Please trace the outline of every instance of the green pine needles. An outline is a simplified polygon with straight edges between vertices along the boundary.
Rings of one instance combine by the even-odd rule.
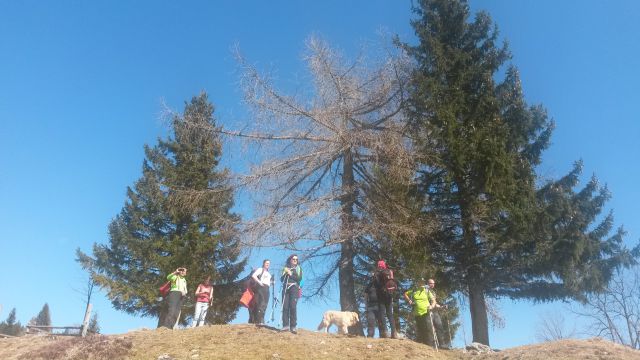
[[[414,10],[418,18],[412,22],[419,41],[415,46],[403,44],[415,62],[408,112],[420,161],[419,185],[423,212],[437,217],[440,226],[421,240],[418,249],[428,248],[432,255],[430,260],[441,269],[443,276],[453,289],[468,295],[474,341],[489,344],[487,299],[503,297],[522,298],[544,301],[571,298],[580,300],[584,295],[604,288],[616,267],[632,264],[637,253],[627,250],[622,241],[622,228],[610,234],[613,224],[611,214],[598,223],[608,192],[593,179],[582,190],[576,190],[581,169],[579,162],[568,175],[558,180],[541,179],[534,170],[541,161],[541,154],[547,148],[554,125],[542,106],[531,106],[526,103],[517,70],[511,65],[501,74],[511,56],[505,44],[498,44],[498,31],[488,15],[481,12],[471,21],[467,0],[420,0]]]
[[[165,140],[159,140],[155,148],[146,146],[142,177],[127,192],[127,200],[122,210],[109,225],[109,244],[94,244],[93,258],[79,251],[78,260],[83,267],[88,270],[96,284],[105,290],[114,307],[131,314],[154,317],[160,315],[162,302],[157,302],[158,288],[169,274],[182,265],[188,269],[187,280],[190,295],[205,276],[211,276],[215,299],[206,319],[213,323],[227,323],[233,319],[237,311],[240,288],[235,282],[245,265],[246,259],[242,259],[236,225],[240,217],[230,211],[233,205],[233,192],[228,183],[228,171],[218,169],[221,152],[221,140],[215,130],[214,107],[208,100],[206,93],[202,93],[185,106],[184,114],[172,117],[173,136]],[[189,296],[180,318],[183,322],[193,313],[194,297]]]

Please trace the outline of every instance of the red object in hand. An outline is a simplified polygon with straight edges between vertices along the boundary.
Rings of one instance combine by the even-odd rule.
[[[241,297],[240,302],[242,305],[248,308],[251,308],[252,306],[253,295],[254,295],[253,291],[251,289],[247,288]]]

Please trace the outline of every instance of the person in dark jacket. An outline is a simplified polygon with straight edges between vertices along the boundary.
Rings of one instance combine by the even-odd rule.
[[[379,332],[379,337],[383,338],[386,337],[386,327],[383,321],[381,309],[378,300],[378,291],[375,285],[375,280],[372,276],[365,290],[366,315],[367,323],[367,336],[370,338],[374,337],[375,329],[377,325]]]
[[[299,265],[299,259],[297,255],[291,255],[288,258],[282,272],[281,279],[283,286],[283,307],[282,320],[283,326],[282,330],[288,330],[295,334],[297,332],[296,328],[297,324],[297,303],[298,299],[301,295],[302,273],[302,269]]]
[[[380,337],[386,337],[386,330],[385,317],[390,322],[391,338],[397,338],[396,330],[393,313],[393,294],[389,293],[386,288],[386,282],[390,279],[394,279],[392,270],[388,268],[384,260],[379,260],[377,263],[377,268],[373,277],[377,291],[377,298],[380,308],[382,323],[384,331],[380,331]]]

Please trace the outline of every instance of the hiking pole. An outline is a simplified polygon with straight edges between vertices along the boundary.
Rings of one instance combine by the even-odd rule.
[[[434,345],[437,352],[439,351],[438,348],[439,346],[436,332],[435,327],[433,322],[433,318],[432,316],[433,312],[431,311],[429,311],[429,316],[432,330],[434,341]]]
[[[274,278],[271,279],[272,293],[272,313],[270,322],[273,323],[274,323],[275,317],[275,313],[278,300],[275,295],[275,282]]]
[[[281,301],[281,308],[282,318],[284,318],[284,300],[287,289],[289,275],[287,274],[282,282]],[[281,326],[284,327],[284,323],[281,324]]]

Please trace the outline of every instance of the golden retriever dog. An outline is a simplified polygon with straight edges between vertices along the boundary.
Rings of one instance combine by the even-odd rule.
[[[335,324],[340,334],[348,334],[348,327],[352,326],[356,324],[360,321],[358,313],[354,312],[349,312],[337,311],[329,310],[324,313],[322,320],[318,326],[318,331],[325,330],[323,331],[328,332],[330,326]]]

